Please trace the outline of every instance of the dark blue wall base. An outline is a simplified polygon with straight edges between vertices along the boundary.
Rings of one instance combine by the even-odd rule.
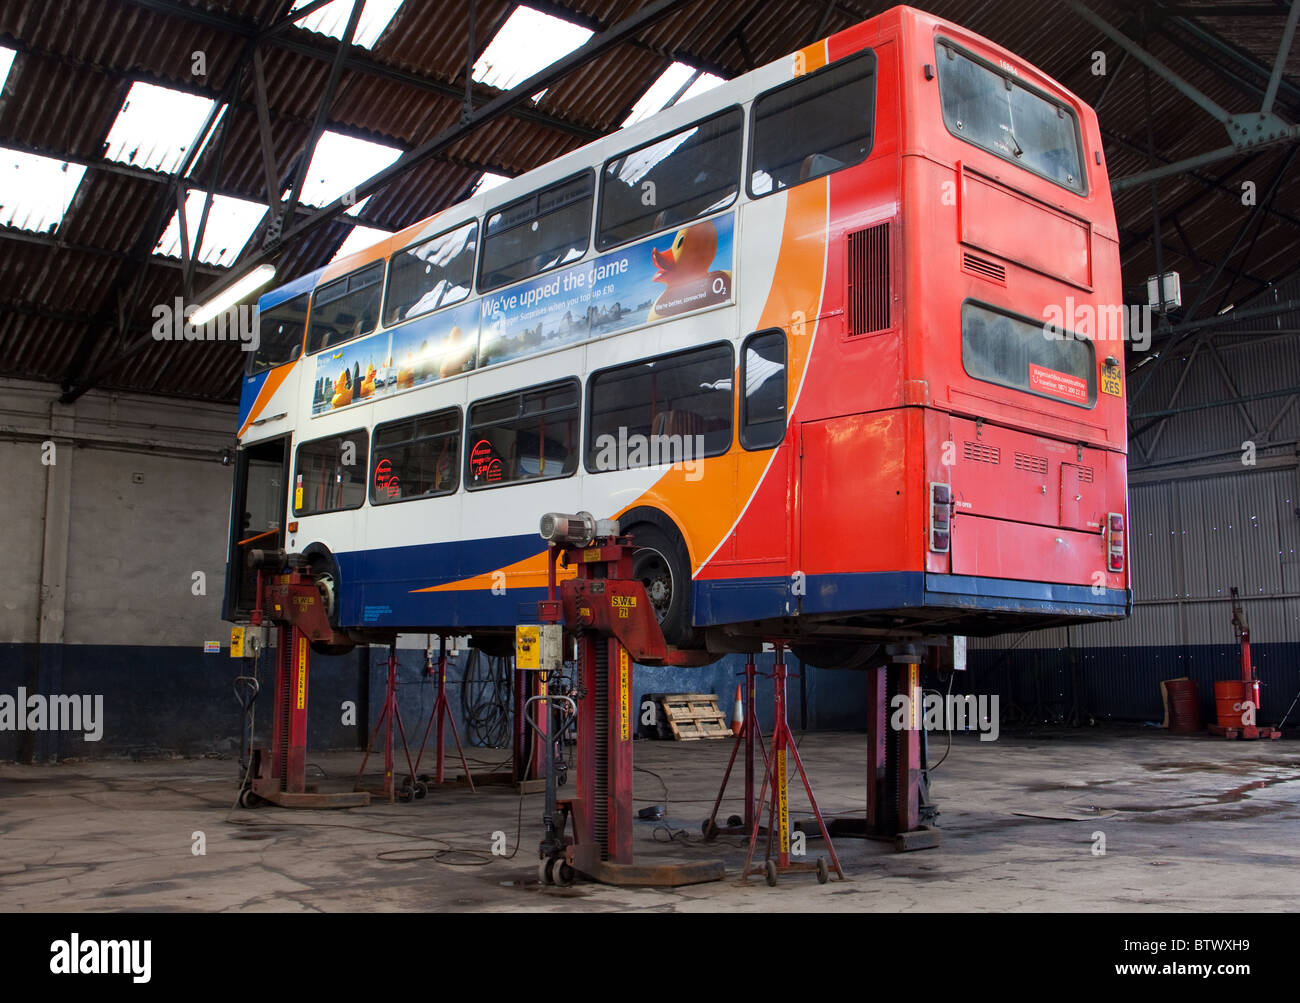
[[[0,694],[16,695],[18,688],[47,693],[104,695],[104,734],[100,742],[87,742],[80,733],[0,731],[0,760],[238,754],[242,716],[231,687],[242,666],[224,654],[208,655],[189,647],[107,646],[68,645],[57,648],[0,644]],[[1088,719],[1160,723],[1162,716],[1159,681],[1188,675],[1198,683],[1203,723],[1214,720],[1213,680],[1237,678],[1239,650],[1233,645],[1213,646],[1015,650],[970,652],[968,675],[955,681],[955,691],[999,695],[1004,729],[1019,723],[1088,723]],[[383,706],[387,649],[365,648],[334,658],[313,655],[309,687],[309,744],[312,749],[361,749]],[[792,660],[788,685],[788,719],[793,728],[850,730],[866,728],[866,673],[806,669],[802,682]],[[647,694],[673,692],[717,693],[720,707],[730,718],[736,685],[743,679],[744,655],[731,655],[710,666],[688,670],[635,666],[632,685],[637,714]],[[1258,644],[1251,647],[1263,691],[1259,723],[1276,725],[1300,689],[1300,644]],[[424,676],[424,653],[416,649],[399,649],[398,698],[413,756],[435,702],[431,676]],[[504,756],[479,754],[467,724],[462,697],[466,652],[449,661],[447,697],[468,755],[495,762]],[[273,669],[268,656],[263,673],[265,687],[256,705],[258,741],[269,741]],[[772,681],[761,674],[757,681],[758,718],[766,733],[772,728]],[[355,724],[344,724],[345,700],[355,703]],[[758,656],[759,673],[771,671],[771,654]],[[1300,707],[1288,724],[1300,725]]]
[[[1159,682],[1187,676],[1197,684],[1202,724],[1215,721],[1214,680],[1240,679],[1240,650],[1235,644],[1098,648],[1018,649],[1009,651],[971,650],[965,687],[959,678],[954,687],[966,692],[998,694],[1004,728],[1019,723],[1086,723],[1091,719],[1161,723],[1164,716]],[[1252,661],[1261,684],[1261,709],[1257,715],[1258,724],[1277,725],[1300,690],[1300,645],[1288,643],[1268,644],[1252,644]],[[1288,728],[1300,724],[1299,705],[1287,723]]]

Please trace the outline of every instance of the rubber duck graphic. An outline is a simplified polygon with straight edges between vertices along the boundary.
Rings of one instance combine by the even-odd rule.
[[[414,387],[415,379],[414,358],[413,353],[408,351],[404,360],[398,371],[396,379],[396,389],[402,389]]]
[[[349,375],[346,369],[341,372],[334,385],[335,392],[331,400],[331,408],[339,408],[351,404],[353,400],[353,394]]]
[[[358,399],[365,399],[370,397],[374,394],[376,370],[372,363],[368,368],[365,378],[360,383],[357,394]]]
[[[678,230],[668,250],[651,249],[651,256],[658,270],[652,280],[667,286],[652,306],[647,320],[659,319],[726,300],[730,295],[731,272],[718,270],[709,271],[717,253],[718,235],[714,222],[710,220]]]
[[[444,355],[439,370],[439,377],[444,378],[461,372],[465,370],[473,352],[473,346],[465,341],[463,332],[459,325],[454,325],[449,332],[447,342],[444,348]]]

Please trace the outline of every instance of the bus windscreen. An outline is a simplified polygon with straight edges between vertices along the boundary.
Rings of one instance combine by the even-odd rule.
[[[1026,87],[1011,75],[996,70],[941,40],[937,50],[938,78],[945,125],[953,135],[1076,192],[1086,193],[1077,123],[1071,110]]]

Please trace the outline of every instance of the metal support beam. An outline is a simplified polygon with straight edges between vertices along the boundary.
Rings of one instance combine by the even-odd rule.
[[[458,142],[481,126],[506,114],[537,91],[548,88],[577,68],[618,47],[639,32],[684,8],[696,0],[655,0],[611,28],[593,36],[587,43],[481,107],[466,121],[450,127],[412,150],[355,188],[355,199],[346,203],[340,198],[309,218],[292,222],[275,251],[339,215],[351,205],[380,190],[408,171]],[[74,400],[127,360],[150,346],[151,338],[140,338],[88,379],[74,386],[65,380],[64,401]],[[275,255],[271,249],[260,249],[245,258],[222,279],[205,289],[201,297],[206,302]],[[130,0],[146,6],[171,6],[160,0]],[[212,15],[195,11],[205,19]]]
[[[1268,85],[1261,107],[1261,114],[1267,115],[1271,113],[1275,101],[1297,26],[1297,20],[1300,16],[1300,4],[1292,0],[1291,6],[1270,77]]]

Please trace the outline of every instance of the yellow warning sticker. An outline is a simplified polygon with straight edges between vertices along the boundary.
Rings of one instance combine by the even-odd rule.
[[[778,845],[783,851],[789,847],[789,829],[788,796],[786,764],[786,750],[781,750],[776,753],[776,783],[778,795],[779,823],[779,841]]]
[[[304,494],[302,486],[295,487],[294,498],[294,507],[295,511],[301,510],[303,507],[303,500]]]
[[[1101,392],[1117,397],[1122,396],[1122,379],[1120,371],[1116,368],[1110,367],[1104,367],[1101,372]]]
[[[245,632],[243,626],[235,626],[231,628],[230,655],[233,658],[242,658],[244,655],[244,646]]]
[[[627,651],[620,643],[619,648],[619,688],[620,710],[620,741],[628,741],[630,737],[630,659]]]
[[[298,650],[298,664],[296,694],[296,709],[300,711],[305,710],[305,703],[308,643],[306,638],[300,638]]]

